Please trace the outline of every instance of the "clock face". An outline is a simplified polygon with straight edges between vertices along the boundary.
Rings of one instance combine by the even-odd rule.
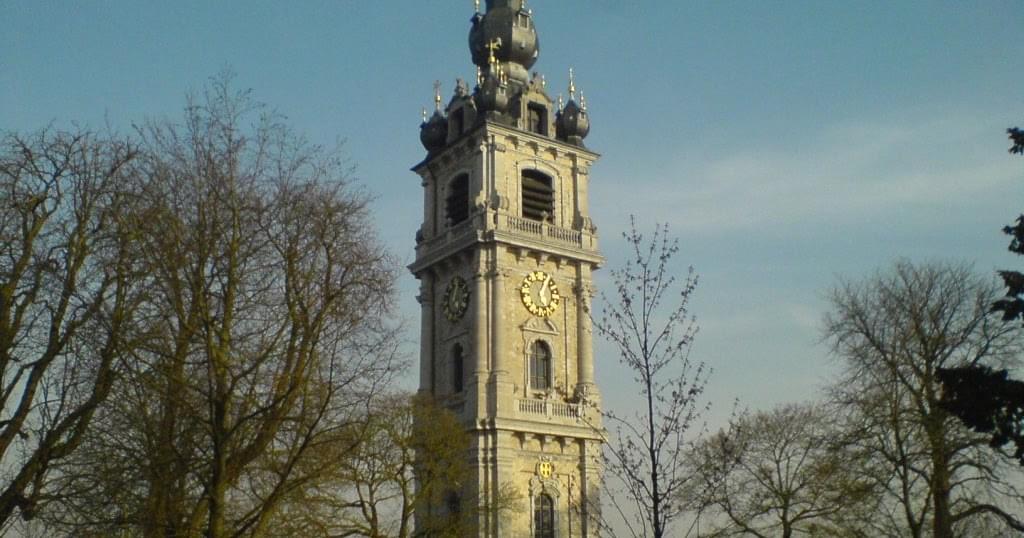
[[[469,289],[465,280],[460,277],[454,277],[448,284],[443,300],[443,312],[447,319],[452,322],[458,321],[465,313],[467,309],[469,300]]]
[[[523,304],[531,314],[541,317],[551,316],[558,308],[561,298],[556,285],[551,276],[542,271],[536,271],[528,274],[523,281],[520,290]]]

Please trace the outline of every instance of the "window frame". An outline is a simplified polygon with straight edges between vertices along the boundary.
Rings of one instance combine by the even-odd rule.
[[[555,514],[555,503],[554,498],[546,493],[541,493],[534,499],[533,526],[533,534],[534,538],[555,538],[557,534],[557,528]]]
[[[526,130],[532,133],[542,136],[548,136],[548,108],[540,103],[531,101],[527,103],[526,124]],[[532,122],[536,116],[536,125]]]
[[[451,179],[447,185],[444,209],[445,223],[450,226],[455,226],[468,220],[470,215],[470,178],[468,173],[460,173]],[[457,207],[458,203],[462,207]]]
[[[465,351],[463,347],[460,343],[456,343],[453,347],[451,356],[452,378],[452,389],[454,394],[462,393],[465,389]]]
[[[543,339],[539,339],[530,344],[528,355],[529,381],[531,389],[535,391],[546,391],[551,389],[553,378],[553,353],[550,344]],[[540,386],[539,381],[543,381],[544,386]]]

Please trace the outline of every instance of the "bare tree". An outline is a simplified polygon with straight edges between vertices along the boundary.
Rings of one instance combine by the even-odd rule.
[[[6,526],[14,513],[31,520],[52,495],[46,486],[52,467],[69,456],[80,445],[98,406],[107,398],[117,373],[117,357],[131,347],[128,332],[136,303],[136,268],[128,254],[130,237],[123,218],[128,168],[136,156],[136,148],[128,142],[83,131],[61,132],[46,130],[33,135],[5,134],[0,141],[0,411],[0,530]]]
[[[622,269],[612,271],[615,288],[614,297],[603,296],[604,308],[601,318],[595,321],[595,329],[618,349],[620,361],[633,372],[639,391],[638,411],[631,413],[606,412],[605,417],[612,431],[606,451],[606,470],[624,486],[624,496],[610,490],[609,500],[633,536],[665,537],[671,524],[683,513],[677,497],[690,478],[686,464],[686,437],[708,407],[701,402],[708,372],[704,364],[691,361],[688,353],[698,328],[687,310],[698,279],[691,268],[685,280],[678,282],[672,271],[672,258],[678,251],[678,241],[669,238],[667,226],[657,226],[651,239],[646,242],[632,221],[630,232],[623,233],[630,250],[630,259]]]
[[[694,450],[692,464],[697,481],[686,494],[686,502],[711,520],[710,529],[704,529],[700,534],[707,537],[750,536],[759,538],[805,536],[877,536],[857,529],[848,522],[864,520],[874,496],[872,484],[861,476],[860,470],[847,453],[836,446],[837,433],[831,411],[819,403],[791,404],[741,417],[724,430],[699,442]]]
[[[199,98],[190,98],[182,124],[155,121],[138,129],[143,148],[131,217],[137,255],[145,264],[148,295],[133,330],[140,345],[124,358],[130,367],[112,405],[104,409],[102,424],[86,458],[65,469],[60,486],[70,493],[64,526],[75,526],[75,533],[137,531],[146,536],[265,536],[289,495],[314,477],[303,459],[354,423],[394,369],[395,337],[386,320],[393,300],[394,265],[373,233],[365,195],[352,187],[345,164],[335,154],[310,145],[243,92],[232,91],[229,76],[219,76]]]
[[[967,265],[935,263],[917,265],[903,261],[861,283],[844,282],[831,292],[832,312],[825,319],[825,334],[846,369],[831,391],[845,414],[848,446],[864,455],[873,465],[865,468],[865,475],[874,479],[887,498],[891,511],[879,511],[890,516],[891,527],[887,535],[955,537],[981,517],[997,517],[1006,528],[1024,532],[1024,525],[1011,507],[1019,505],[1021,497],[1013,487],[1012,470],[987,450],[987,438],[968,431],[940,405],[939,369],[987,362],[1005,365],[1015,359],[1020,350],[1020,328],[1015,324],[1006,324],[988,314],[998,290],[993,282],[975,276]]]

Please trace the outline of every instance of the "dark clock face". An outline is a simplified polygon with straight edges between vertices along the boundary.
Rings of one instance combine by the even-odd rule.
[[[455,276],[448,284],[443,300],[443,313],[449,321],[454,322],[462,318],[467,309],[469,300],[469,289],[465,279]]]
[[[523,281],[520,290],[522,301],[524,305],[531,314],[541,317],[549,317],[557,310],[561,299],[557,286],[550,275],[542,271],[535,271],[528,274]]]

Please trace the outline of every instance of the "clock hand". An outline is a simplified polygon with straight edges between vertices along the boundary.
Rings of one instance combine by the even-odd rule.
[[[551,277],[549,276],[545,279],[539,292],[539,298],[541,302],[544,306],[548,306],[550,299],[550,287]]]

